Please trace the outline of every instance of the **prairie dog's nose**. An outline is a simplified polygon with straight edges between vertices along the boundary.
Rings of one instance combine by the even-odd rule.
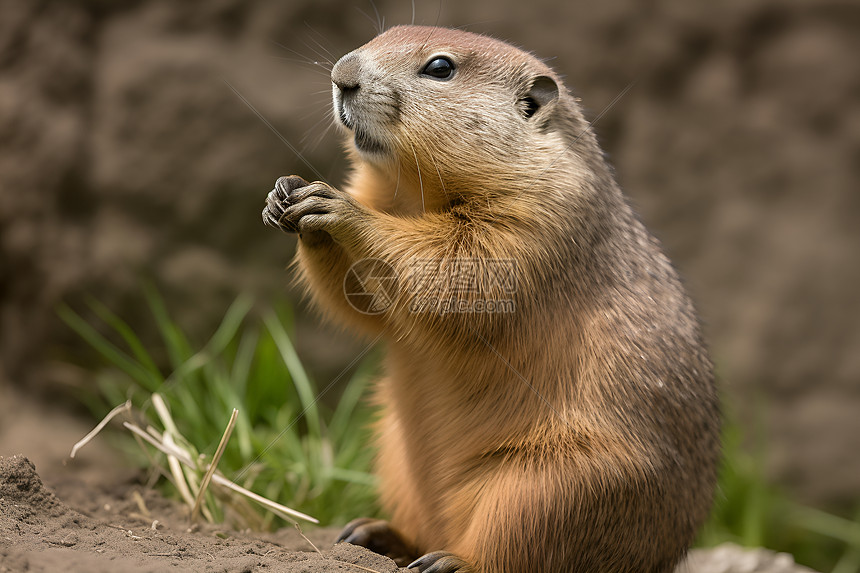
[[[342,57],[332,68],[331,76],[332,82],[344,93],[356,90],[360,87],[361,63],[360,57],[356,52],[352,52]]]

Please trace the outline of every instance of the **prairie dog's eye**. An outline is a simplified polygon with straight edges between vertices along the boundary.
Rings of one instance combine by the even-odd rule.
[[[452,78],[456,69],[455,65],[448,57],[442,56],[435,57],[427,63],[421,72],[421,75],[427,77],[438,80],[445,81]]]

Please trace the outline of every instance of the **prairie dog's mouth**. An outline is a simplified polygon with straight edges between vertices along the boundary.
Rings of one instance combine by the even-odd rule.
[[[334,104],[337,117],[342,125],[351,131],[353,128],[353,122],[349,116],[348,116],[341,98],[336,90],[334,98]]]
[[[334,102],[335,110],[335,114],[342,126],[353,133],[353,141],[355,146],[358,151],[369,154],[383,154],[387,151],[387,147],[377,138],[372,135],[370,130],[364,124],[365,122],[359,120],[355,111],[355,105],[350,105],[342,100],[344,99],[335,86]]]

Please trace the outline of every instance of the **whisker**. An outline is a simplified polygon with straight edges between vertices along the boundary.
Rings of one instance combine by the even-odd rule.
[[[323,58],[324,61],[330,65],[327,66],[319,61],[315,60],[304,54],[286,46],[274,40],[270,40],[270,42],[279,47],[294,54],[300,58],[296,61],[311,65],[315,65],[323,68],[330,73],[331,63],[327,58]]]
[[[332,107],[331,89],[322,89],[311,93],[315,97],[311,97],[301,100],[304,105],[301,107],[306,108],[313,107],[314,109],[325,110]]]
[[[332,61],[322,52],[318,50],[308,43],[309,42],[302,41],[303,45],[320,57],[322,61],[326,62],[330,68],[334,65]],[[315,41],[312,37],[310,41]]]
[[[376,16],[378,27],[378,33],[381,34],[385,31],[384,25],[384,17],[380,18],[380,14],[374,1],[375,0],[369,0],[372,7]]]
[[[429,157],[435,168],[437,172],[442,189],[443,193],[445,196],[447,203],[448,197],[446,188],[439,168],[438,163],[434,158],[432,153],[428,153]]]
[[[318,135],[313,139],[303,146],[302,152],[306,151],[310,152],[314,151],[335,126],[334,122],[329,122],[327,126],[323,130],[319,131]]]
[[[300,143],[304,144],[311,136],[317,134],[318,130],[324,123],[332,118],[329,116],[324,116],[315,122],[306,132],[304,136],[300,139]]]
[[[331,122],[333,116],[333,112],[329,111],[321,119],[317,120],[311,128],[309,128],[305,135],[301,138],[300,143],[304,145],[310,136],[316,134],[319,127],[325,122]],[[330,128],[334,124],[330,124],[326,129]]]
[[[420,166],[414,146],[410,140],[410,145],[412,149],[415,160],[418,173],[420,192],[421,190],[422,207],[422,211],[426,212],[425,202],[424,195],[423,181],[421,173]]]
[[[299,151],[252,105],[231,83],[224,78],[222,80],[234,93],[269,129],[274,134],[280,139],[282,143],[286,146],[313,172],[322,180],[324,180],[322,176],[316,168],[305,158],[303,154]]]
[[[497,23],[502,21],[501,19],[495,18],[493,19],[489,19],[478,21],[473,22],[454,27],[454,29],[461,30],[465,30],[470,27],[475,26],[491,23]]]
[[[321,65],[317,62],[310,63],[292,58],[288,58],[279,56],[270,55],[267,57],[300,65],[306,70],[317,74],[330,80],[331,75],[328,68],[323,67],[325,71],[320,71],[317,67],[313,67],[314,64]]]
[[[437,14],[436,20],[434,23],[433,28],[438,27],[441,18],[441,14],[442,10],[443,0],[439,0]]]
[[[374,28],[377,33],[377,34],[381,34],[378,27],[378,22],[374,21],[374,19],[363,10],[356,6],[354,8],[357,10],[370,21]]]
[[[329,55],[332,59],[337,60],[337,56],[328,49],[319,41],[312,39],[321,49]],[[315,29],[306,21],[304,23],[311,31],[325,41],[325,36]]]
[[[393,200],[392,202],[396,201],[397,191],[398,193],[400,183],[401,171],[401,162],[398,158],[397,165],[398,169],[397,173],[397,177],[396,184],[394,192]]]
[[[302,100],[301,103],[292,105],[296,109],[307,111],[315,115],[322,113],[330,112],[331,108],[331,103],[327,100],[314,99],[316,100]]]
[[[426,47],[432,36],[438,26],[441,17],[442,5],[442,0],[439,0],[439,2],[436,20],[434,24],[430,29],[426,38],[421,47],[418,51],[423,51]]]

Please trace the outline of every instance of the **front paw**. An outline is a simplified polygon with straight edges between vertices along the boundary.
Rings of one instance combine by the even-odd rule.
[[[286,201],[279,202],[284,208],[278,219],[282,224],[298,230],[300,237],[305,243],[316,243],[321,235],[329,236],[338,242],[348,239],[362,219],[360,206],[349,194],[333,188],[325,183],[317,181],[291,191]]]
[[[408,565],[408,569],[417,571],[421,573],[475,573],[476,569],[461,558],[449,552],[443,551],[437,551],[426,554]]]
[[[263,222],[267,225],[290,233],[294,233],[298,232],[298,228],[293,221],[285,217],[285,212],[287,208],[291,203],[291,197],[295,196],[295,192],[299,189],[307,187],[309,183],[299,176],[292,175],[287,177],[280,177],[276,182],[273,190],[270,191],[266,199],[266,206],[262,212]]]
[[[364,547],[376,553],[387,556],[400,566],[404,566],[412,561],[417,553],[403,540],[398,531],[392,528],[387,521],[369,518],[359,518],[349,523],[341,533],[335,543],[345,542]]]

